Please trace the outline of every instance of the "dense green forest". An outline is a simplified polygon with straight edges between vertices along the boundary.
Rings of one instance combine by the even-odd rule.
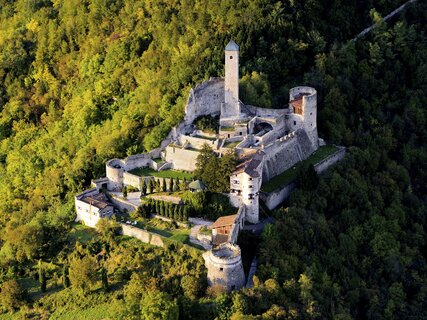
[[[336,0],[284,1],[252,0],[204,1],[26,0],[12,1],[0,0],[0,307],[2,311],[21,309],[19,316],[26,314],[45,319],[52,313],[66,317],[67,312],[78,310],[74,318],[221,319],[368,318],[427,318],[426,210],[427,178],[427,4],[421,0],[386,25],[379,19],[405,1],[344,1]],[[231,37],[241,46],[241,74],[248,82],[255,71],[270,83],[273,106],[282,106],[287,102],[289,88],[297,84],[311,85],[319,91],[319,134],[328,141],[349,147],[346,160],[313,186],[298,189],[293,195],[288,208],[275,211],[276,223],[264,230],[259,247],[259,267],[254,287],[225,296],[217,287],[205,294],[204,269],[200,255],[183,246],[172,244],[163,249],[149,247],[115,235],[113,225],[85,240],[70,235],[74,215],[73,196],[89,185],[90,179],[104,175],[105,161],[112,157],[121,157],[155,148],[172,127],[180,121],[190,87],[210,77],[223,75],[223,48]],[[47,293],[36,295],[23,291],[23,280],[36,279],[47,287]],[[378,24],[373,32],[356,42],[348,41],[371,22]]]

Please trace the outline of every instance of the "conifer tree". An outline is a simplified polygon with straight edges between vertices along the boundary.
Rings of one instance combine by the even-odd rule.
[[[39,278],[40,288],[41,292],[46,292],[46,283],[47,281],[45,271],[41,261],[40,259],[38,265],[39,271]]]
[[[146,179],[142,179],[141,188],[141,199],[145,194],[146,196],[147,190],[147,186],[145,180]]]
[[[174,192],[174,179],[172,178],[170,178],[170,181],[169,186],[170,192]]]
[[[69,274],[68,271],[68,267],[65,263],[62,270],[62,282],[64,287],[67,288],[70,286],[70,282],[68,274]]]
[[[163,178],[162,183],[162,191],[165,192],[167,191],[166,180],[167,179]]]
[[[103,290],[107,292],[109,289],[108,279],[107,270],[103,267],[101,270],[101,278],[102,286]]]

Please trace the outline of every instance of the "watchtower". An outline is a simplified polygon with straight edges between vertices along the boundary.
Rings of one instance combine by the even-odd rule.
[[[221,117],[239,117],[240,113],[239,96],[239,47],[232,39],[227,45],[225,49],[225,75],[224,98],[224,104],[221,111]]]

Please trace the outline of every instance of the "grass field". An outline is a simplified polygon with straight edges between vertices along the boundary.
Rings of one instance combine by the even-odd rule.
[[[130,170],[129,173],[140,176],[151,176],[165,178],[171,178],[183,180],[183,179],[190,180],[193,178],[193,175],[190,173],[174,170],[167,170],[157,171],[151,168],[135,168],[137,169]]]
[[[241,141],[233,141],[231,142],[226,142],[224,145],[225,148],[233,148],[237,146]]]
[[[275,177],[266,183],[262,185],[261,190],[265,192],[272,192],[277,189],[294,181],[296,178],[299,167],[305,164],[315,164],[321,161],[334,153],[338,151],[338,147],[331,145],[327,145],[321,147],[307,159],[299,163]]]

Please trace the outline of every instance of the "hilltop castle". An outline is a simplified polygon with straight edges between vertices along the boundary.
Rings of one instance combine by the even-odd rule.
[[[204,256],[208,270],[208,284],[221,284],[229,290],[240,287],[245,283],[239,248],[235,243],[239,231],[246,222],[259,223],[259,196],[262,183],[267,181],[287,170],[298,162],[307,158],[323,143],[318,137],[316,121],[317,113],[317,94],[314,88],[304,86],[292,88],[289,93],[289,104],[281,109],[269,109],[243,104],[239,98],[239,47],[234,41],[230,41],[225,48],[225,78],[213,78],[191,89],[185,110],[185,120],[174,128],[158,148],[148,153],[132,156],[125,159],[111,159],[106,164],[106,177],[93,181],[96,188],[76,196],[77,220],[89,221],[89,225],[94,226],[101,216],[103,212],[94,219],[92,210],[86,208],[101,188],[109,190],[119,190],[124,186],[133,186],[140,189],[142,180],[153,178],[138,176],[129,172],[131,169],[148,167],[158,171],[169,169],[192,171],[196,169],[196,159],[203,145],[208,144],[219,157],[230,148],[238,155],[240,162],[230,177],[230,203],[239,208],[237,214],[229,217],[227,225],[222,225],[213,230],[214,242],[217,246],[212,250],[205,252]],[[207,115],[220,117],[218,134],[207,133],[199,130],[192,124],[196,118]],[[111,208],[101,209],[110,212]],[[98,207],[104,206],[97,201]]]

